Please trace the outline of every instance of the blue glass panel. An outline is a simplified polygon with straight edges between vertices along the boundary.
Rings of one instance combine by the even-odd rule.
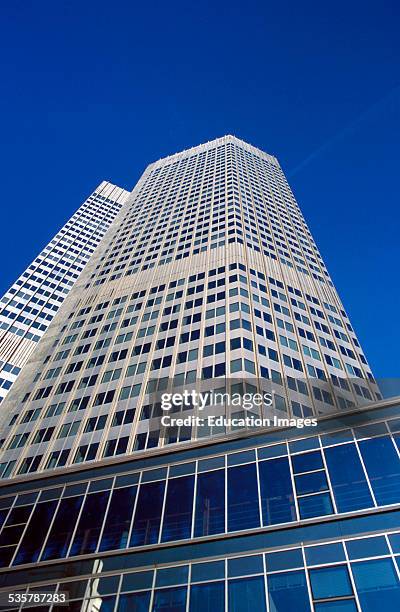
[[[308,566],[309,565],[314,565],[333,562],[338,561],[345,561],[345,556],[344,549],[342,543],[336,543],[332,544],[322,545],[317,546],[305,547],[305,553]]]
[[[270,610],[276,612],[311,612],[305,573],[303,570],[269,575],[267,581]]]
[[[335,601],[318,603],[314,604],[314,608],[315,612],[357,612],[357,607],[354,599],[349,599],[345,600],[339,600]]]
[[[322,445],[325,446],[342,442],[348,442],[353,441],[353,435],[351,429],[343,430],[337,432],[329,433],[322,435],[321,436]]]
[[[45,560],[65,557],[74,531],[84,496],[78,496],[69,498],[62,499],[59,507],[44,550],[41,560]]]
[[[15,560],[12,565],[17,565],[25,563],[29,563],[37,561],[48,529],[53,518],[57,503],[55,500],[36,505],[27,529],[23,538]]]
[[[227,462],[228,466],[232,466],[237,465],[244,463],[255,462],[255,450],[250,450],[236,453],[228,454],[227,458]]]
[[[188,582],[188,574],[189,568],[188,564],[183,566],[178,566],[169,568],[159,569],[157,570],[155,587],[161,587],[174,585],[185,584]]]
[[[392,549],[394,553],[400,553],[400,533],[397,533],[389,535],[389,539]]]
[[[97,480],[89,482],[89,488],[88,493],[104,490],[111,489],[113,484],[113,478],[109,478],[105,479]]]
[[[302,518],[309,518],[319,516],[327,515],[333,513],[333,509],[329,493],[324,493],[322,494],[314,495],[307,497],[299,498],[298,501],[300,516]]]
[[[382,535],[381,537],[373,537],[347,541],[346,544],[347,551],[350,559],[357,559],[380,556],[389,554],[389,549],[385,539]]]
[[[266,525],[288,522],[292,521],[296,519],[296,513],[288,457],[281,458],[260,462],[259,467],[260,482],[263,522]]]
[[[219,470],[199,474],[197,481],[195,518],[194,535],[199,536],[221,533],[225,531],[225,470]]]
[[[289,448],[291,453],[314,449],[319,448],[320,445],[318,437],[310,437],[299,440],[296,440],[292,442],[289,442]]]
[[[385,423],[381,422],[382,423],[374,423],[354,428],[354,434],[357,439],[364,438],[368,438],[387,433],[387,429]]]
[[[194,476],[184,476],[186,477],[170,479],[168,483],[162,533],[162,541],[170,541],[189,538],[191,534],[191,529],[194,485]]]
[[[191,582],[197,582],[218,579],[223,579],[225,575],[225,564],[223,560],[218,561],[193,564],[191,570]]]
[[[134,593],[122,595],[119,597],[118,612],[148,612],[149,608],[150,600],[150,594],[149,590],[144,592]]]
[[[252,575],[256,574],[263,573],[263,559],[262,555],[253,555],[249,556],[241,557],[238,558],[228,559],[228,577],[244,576],[248,575]]]
[[[213,582],[215,583],[193,585],[190,590],[190,601],[189,612],[224,612],[225,608],[225,593],[224,582]]]
[[[264,577],[255,577],[233,580],[228,581],[228,604],[229,612],[262,612],[266,610]]]
[[[139,546],[147,544],[152,544],[158,541],[165,485],[165,481],[156,481],[151,483],[140,486],[132,533],[130,542],[130,546]]]
[[[145,571],[143,572],[136,572],[125,574],[122,579],[121,591],[133,591],[138,590],[151,589],[153,583],[153,579],[154,571]]]
[[[400,460],[389,436],[381,438],[374,438],[360,442],[359,446],[378,505],[381,505],[396,503],[400,502]]]
[[[294,473],[298,473],[310,471],[322,468],[324,467],[320,451],[315,451],[292,456],[292,461],[293,469]]]
[[[260,525],[256,468],[255,464],[242,465],[228,469],[228,531],[233,531],[252,528]]]
[[[161,480],[165,478],[167,474],[167,468],[162,467],[164,468],[159,468],[151,470],[147,470],[142,473],[142,482],[148,482],[157,480]]]
[[[295,548],[297,549],[293,549],[274,553],[266,553],[266,565],[267,571],[276,571],[289,569],[303,567],[304,565],[303,557],[302,552],[300,548]]]
[[[201,472],[224,467],[225,463],[225,456],[222,456],[218,457],[214,457],[209,459],[199,460],[198,465],[198,471]]]
[[[260,460],[263,459],[271,458],[283,455],[287,455],[287,449],[286,444],[276,444],[271,446],[260,448],[258,448],[258,457]]]
[[[325,448],[325,456],[335,499],[339,513],[356,510],[373,506],[373,501],[367,483],[357,450],[354,444],[346,444],[335,447]]]
[[[352,563],[352,568],[354,579],[360,602],[363,612],[375,612],[378,610],[385,610],[385,612],[398,612],[400,609],[400,585],[392,561],[388,559]]]
[[[196,466],[195,462],[189,462],[191,463],[187,463],[172,465],[170,468],[169,475],[170,477],[177,476],[182,476],[188,474],[193,474],[196,470]]]
[[[110,550],[126,547],[130,524],[136,496],[137,487],[133,486],[114,490],[112,495],[99,550]]]
[[[298,476],[295,477],[296,489],[298,494],[304,494],[327,490],[328,488],[327,480],[324,471],[318,471],[320,472],[315,472]]]
[[[165,589],[155,591],[152,612],[185,612],[186,608],[186,600],[187,590],[185,586]]]
[[[71,548],[70,556],[95,552],[101,528],[104,518],[110,491],[103,491],[103,492],[91,494],[87,496],[85,501]]]
[[[349,595],[353,595],[353,592],[347,567],[344,565],[335,566],[310,570],[309,575],[314,599],[323,599]]]

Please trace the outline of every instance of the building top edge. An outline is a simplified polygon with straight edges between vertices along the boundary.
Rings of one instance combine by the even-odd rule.
[[[233,143],[269,161],[279,167],[279,163],[276,157],[231,134],[228,134],[221,137],[200,144],[161,158],[152,162],[148,166],[149,169],[156,167],[159,165],[163,165],[167,162],[172,162],[203,151],[205,151],[224,144]]]

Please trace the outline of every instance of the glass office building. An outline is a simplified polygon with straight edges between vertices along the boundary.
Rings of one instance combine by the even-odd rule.
[[[277,160],[235,137],[227,136],[150,164],[75,284],[3,404],[0,501],[0,602],[15,610],[38,605],[42,610],[60,610],[65,596],[70,610],[198,611],[271,612],[376,610],[379,604],[396,611],[400,606],[400,418],[398,402],[382,399],[362,349]]]
[[[81,206],[8,290],[0,300],[0,403],[4,399],[61,305],[125,201],[130,193],[104,180]]]

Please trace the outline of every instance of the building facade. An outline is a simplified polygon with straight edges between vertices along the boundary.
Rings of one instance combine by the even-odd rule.
[[[66,596],[72,610],[210,611],[374,610],[378,601],[389,610],[399,609],[400,499],[399,408],[394,401],[383,401],[363,352],[330,277],[277,160],[235,137],[227,136],[150,164],[136,185],[29,360],[2,407],[2,432],[0,509],[3,525],[0,537],[0,602],[16,589],[34,604],[34,593],[50,594],[42,609],[56,611]]]
[[[123,204],[129,192],[107,182],[103,181],[8,290],[0,301],[0,403],[4,399],[21,370],[27,361],[75,282]]]

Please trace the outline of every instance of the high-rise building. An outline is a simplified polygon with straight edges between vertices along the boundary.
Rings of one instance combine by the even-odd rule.
[[[75,282],[126,199],[128,192],[110,183],[103,181],[7,291],[0,301],[0,402],[4,399],[21,370],[27,361]]]
[[[31,603],[37,593],[50,593],[42,608],[56,610],[65,593],[71,610],[115,610],[267,612],[373,610],[378,603],[393,611],[400,608],[400,507],[399,408],[395,401],[383,401],[354,331],[276,158],[234,137],[227,136],[150,164],[62,305],[1,407],[2,431],[0,514],[3,521],[0,543],[0,602],[7,601],[9,591],[21,591]]]

